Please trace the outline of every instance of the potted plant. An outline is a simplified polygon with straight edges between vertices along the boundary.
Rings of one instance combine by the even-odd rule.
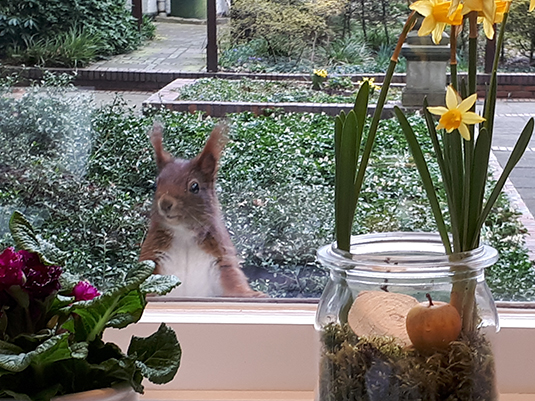
[[[101,293],[89,283],[62,271],[58,263],[67,256],[37,234],[22,214],[15,212],[10,219],[9,227],[16,246],[5,249],[0,254],[0,398],[47,400],[55,397],[107,388],[139,392],[143,391],[143,377],[159,384],[168,382],[174,377],[180,364],[181,350],[175,332],[163,323],[157,332],[146,338],[133,337],[125,354],[116,344],[103,342],[103,332],[107,327],[123,328],[141,318],[146,303],[145,296],[150,293],[164,294],[179,284],[177,278],[151,275],[155,266],[149,262],[141,263],[133,268],[123,282]],[[91,399],[99,399],[108,392],[91,392]]]
[[[479,24],[483,24],[487,36],[494,35],[493,24],[501,24],[496,47],[501,48],[510,2],[501,0],[459,1],[420,0],[411,4],[412,11],[394,53],[369,128],[365,125],[369,86],[363,85],[358,94],[354,109],[346,115],[342,113],[336,118],[335,133],[336,177],[335,195],[336,243],[318,250],[318,260],[332,271],[319,304],[316,323],[322,339],[319,394],[320,400],[370,399],[403,400],[496,400],[497,394],[490,337],[496,332],[498,316],[484,276],[484,269],[497,261],[497,251],[481,242],[481,229],[509,174],[524,152],[534,129],[533,117],[526,125],[500,178],[489,192],[487,182],[496,96],[497,53],[482,117],[474,111],[477,94],[477,40]],[[435,217],[438,233],[382,233],[351,236],[354,215],[381,112],[402,43],[415,21],[417,11],[424,17],[418,35],[432,34],[434,42],[438,43],[446,26],[451,24],[451,83],[446,92],[446,107],[424,107],[424,115],[441,175],[441,182],[433,182],[416,134],[401,109],[396,107],[396,116],[404,132]],[[464,19],[469,25],[469,69],[466,82],[458,78],[455,59],[456,37]],[[441,185],[446,194],[447,204],[441,204],[436,193]],[[441,116],[438,125],[433,114]]]

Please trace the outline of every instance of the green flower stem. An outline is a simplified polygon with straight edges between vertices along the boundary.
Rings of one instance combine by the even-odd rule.
[[[494,57],[490,82],[485,104],[484,115],[486,121],[483,123],[487,130],[492,140],[495,114],[495,107],[497,95],[497,71],[499,63],[500,52],[496,50]],[[500,29],[496,43],[496,49],[501,49],[503,45],[505,33],[505,30],[509,13],[508,11],[504,13],[502,22],[500,25]]]
[[[476,329],[477,313],[475,298],[475,291],[477,283],[475,279],[465,279],[453,282],[452,289],[450,296],[450,302],[458,311],[462,319],[462,331],[465,333],[471,333]]]
[[[470,200],[473,195],[471,178],[472,174],[472,156],[474,148],[473,144],[474,138],[474,130],[471,126],[470,131],[471,138],[469,142],[462,138],[462,155],[458,163],[462,164],[458,170],[452,177],[461,187],[457,187],[458,194],[454,198],[458,200],[456,214],[459,219],[459,230],[457,234],[459,238],[455,243],[458,247],[455,248],[455,252],[460,252],[467,251],[472,241],[468,234],[474,230],[470,227]],[[472,332],[475,328],[474,324],[475,302],[475,285],[471,285],[470,280],[461,280],[453,282],[450,298],[450,303],[455,306],[462,318],[463,325],[462,330],[467,333]],[[477,37],[478,33],[477,20],[477,12],[470,12],[468,16],[470,29],[469,38],[468,92],[467,96],[477,92]],[[454,136],[461,141],[461,137],[458,132],[454,132]],[[454,217],[454,212],[452,211],[450,216]],[[455,232],[452,236],[456,237]]]
[[[470,29],[469,38],[469,54],[468,77],[468,94],[470,95],[477,92],[477,39],[478,35],[477,16],[477,12],[473,11],[468,15]]]
[[[450,134],[444,134],[445,162],[448,167],[450,172],[448,177],[451,179],[450,186],[452,192],[451,197],[452,201],[449,205],[450,217],[452,221],[452,233],[454,244],[454,252],[458,252],[462,245],[462,235],[464,231],[464,222],[462,219],[462,207],[463,181],[459,179],[463,173],[462,146],[461,137],[458,133],[454,132]]]
[[[481,214],[487,180],[488,170],[488,165],[490,156],[491,142],[490,134],[485,127],[481,127],[474,147],[472,167],[470,174],[472,184],[469,208],[469,222],[470,230],[468,235],[472,242],[466,245],[466,249],[473,249],[477,247],[479,243],[481,227],[478,227],[478,219]]]
[[[468,244],[472,242],[469,237],[470,227],[470,200],[473,193],[471,178],[474,135],[473,127],[470,126],[471,140],[469,141],[462,139],[464,155],[463,190],[462,218],[464,222],[461,247],[458,251],[468,250]]]

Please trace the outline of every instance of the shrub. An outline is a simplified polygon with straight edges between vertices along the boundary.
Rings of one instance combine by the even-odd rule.
[[[520,50],[521,54],[528,58],[529,65],[535,66],[535,13],[528,13],[529,1],[527,0],[520,0],[512,3],[508,20],[508,24],[509,28],[507,32],[511,43],[515,45],[516,48]]]
[[[373,61],[373,54],[363,41],[355,37],[345,37],[333,41],[326,46],[327,57],[330,63],[336,65],[352,64],[357,65],[370,65]]]
[[[32,44],[50,45],[65,32],[74,30],[90,38],[101,38],[97,54],[104,55],[110,55],[122,53],[135,49],[141,42],[142,36],[137,27],[137,22],[126,8],[123,0],[82,0],[74,2],[67,0],[20,0],[15,2],[3,2],[0,6],[0,36],[2,40],[0,46],[0,55],[5,55],[9,49],[15,49],[18,54]],[[70,48],[80,53],[80,38],[72,38]],[[68,38],[63,36],[63,43]]]
[[[285,3],[267,0],[254,1],[248,0],[236,0],[231,9],[231,24],[232,37],[238,40],[247,41],[260,38],[266,42],[268,54],[274,59],[280,57],[300,59],[306,46],[314,46],[318,41],[328,36],[327,24],[324,16],[319,13],[323,8],[316,10],[310,2],[296,1],[292,3]]]
[[[8,60],[16,64],[20,64],[59,67],[83,67],[96,58],[103,48],[103,42],[101,36],[96,34],[90,34],[72,27],[69,32],[59,34],[55,37],[36,40],[32,38],[26,40],[24,48],[16,46],[8,50],[7,55]]]

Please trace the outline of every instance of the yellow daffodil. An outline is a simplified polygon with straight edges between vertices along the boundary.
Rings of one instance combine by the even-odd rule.
[[[458,4],[457,8],[454,12],[450,14],[451,1],[431,0],[419,0],[409,6],[410,8],[425,17],[418,32],[418,36],[425,36],[431,33],[433,41],[436,44],[440,43],[446,25],[462,25],[462,5]]]
[[[461,0],[452,0],[451,3],[448,13],[449,16],[453,15],[455,13],[459,6],[461,2]]]
[[[314,69],[313,72],[313,74],[318,76],[322,78],[326,78],[328,74],[326,70],[324,69],[318,70]]]
[[[464,5],[462,13],[465,15],[473,11],[477,11],[479,18],[483,20],[485,35],[491,40],[494,36],[494,30],[493,25],[495,22],[497,5],[495,0],[464,0]]]
[[[430,113],[441,116],[437,129],[441,129],[444,128],[449,134],[456,128],[465,140],[470,140],[470,132],[467,125],[479,123],[485,120],[485,119],[474,112],[469,111],[475,103],[477,98],[477,94],[472,95],[463,100],[451,85],[447,87],[446,96],[446,107],[439,106],[437,107],[429,107],[427,108]]]
[[[529,8],[529,11],[533,11],[535,8],[535,0],[531,0]]]
[[[372,78],[365,77],[364,76],[360,82],[359,81],[359,86],[361,86],[366,82],[368,82],[369,86],[372,91],[380,88],[381,87],[376,84],[375,83],[375,78],[371,77]]]
[[[495,16],[493,21],[487,19],[482,16],[478,16],[478,23],[483,23],[484,30],[486,35],[491,40],[494,34],[494,29],[493,24],[497,24],[503,22],[504,13],[509,11],[511,0],[496,0],[495,3],[496,7]]]
[[[512,0],[496,0],[496,14],[494,22],[497,23],[502,23],[503,21],[504,14],[509,11],[510,5]]]

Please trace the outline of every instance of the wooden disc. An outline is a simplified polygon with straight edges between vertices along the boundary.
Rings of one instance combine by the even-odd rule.
[[[419,303],[414,297],[408,295],[382,291],[365,291],[360,293],[355,300],[349,312],[348,319],[348,323],[357,336],[364,336],[368,337],[379,336],[390,336],[396,338],[399,345],[404,346],[410,346],[411,342],[407,333],[406,326],[406,317],[410,309],[411,309]]]

